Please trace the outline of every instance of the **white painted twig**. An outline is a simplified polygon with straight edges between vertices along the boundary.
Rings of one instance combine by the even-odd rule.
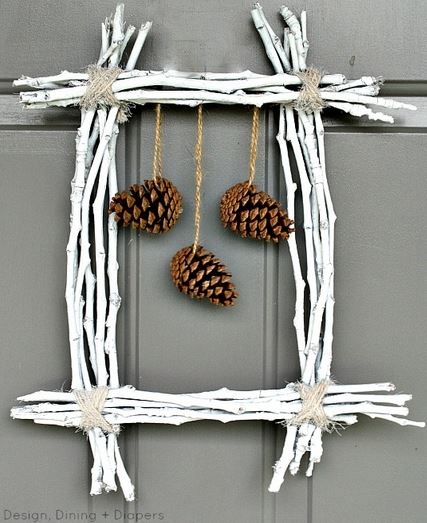
[[[298,55],[295,40],[295,36],[291,31],[288,36],[289,42],[290,54],[292,66],[292,69],[297,72],[300,71],[299,66]]]
[[[341,85],[331,85],[324,88],[324,90],[337,91],[346,90],[363,87],[367,87],[367,86],[375,88],[376,94],[378,94],[381,86],[383,82],[383,78],[380,76],[376,77],[370,76],[364,76],[357,80],[350,80]]]
[[[326,173],[326,165],[324,135],[324,129],[320,112],[316,110],[314,117],[319,155],[319,160],[321,165],[323,176],[323,186],[329,226],[329,258],[332,265],[334,264],[335,224],[336,220],[336,216],[333,205]],[[318,380],[330,379],[332,356],[333,328],[335,298],[334,295],[334,277],[332,274],[325,308],[325,321],[323,337],[322,356],[317,372],[317,376]]]
[[[87,269],[90,263],[89,249],[90,245],[89,238],[89,205],[92,192],[105,151],[110,140],[113,127],[118,110],[116,106],[110,110],[94,158],[91,168],[88,175],[84,192],[82,204],[82,221],[81,250],[79,267],[77,277],[75,292],[75,300],[79,302],[82,295],[83,280]],[[95,345],[97,356],[98,385],[103,385],[107,384],[107,373],[103,346],[98,339],[98,345]]]
[[[123,40],[120,46],[117,58],[117,63],[120,63],[121,60],[124,52],[130,39],[134,33],[136,29],[135,27],[131,25],[127,27]]]
[[[123,492],[124,497],[126,501],[134,501],[135,497],[135,489],[127,472],[122,459],[118,445],[117,438],[115,438],[115,448],[116,468],[121,488]]]
[[[96,196],[93,205],[94,231],[94,240],[96,275],[96,325],[95,346],[98,374],[96,383],[100,386],[105,386],[108,382],[108,377],[105,362],[105,329],[107,302],[106,298],[105,275],[105,267],[104,226],[103,220],[104,212],[104,203],[110,165],[110,156],[108,145],[104,150],[97,183],[98,183]],[[108,119],[112,122],[109,140],[113,134],[114,122],[115,116],[111,118],[108,115]],[[90,255],[88,250],[89,244],[85,245],[86,250],[84,253],[82,245],[82,254]],[[90,258],[88,258],[88,266],[90,263]],[[117,109],[113,110],[117,115]],[[88,187],[90,187],[88,177]]]
[[[323,452],[322,437],[322,433],[320,429],[316,428],[312,436],[310,443],[310,449],[309,447],[310,453],[309,464],[306,473],[306,477],[311,477],[313,472],[314,466],[315,464],[320,462]]]
[[[296,16],[292,12],[291,10],[284,6],[280,9],[280,13],[284,20],[289,27],[291,32],[295,40],[295,44],[297,53],[297,61],[292,63],[295,71],[298,66],[297,70],[304,71],[306,68],[306,62],[305,60],[307,53],[308,46],[303,44],[303,39],[301,30],[301,26]]]
[[[351,115],[358,117],[367,116],[369,120],[386,122],[387,123],[394,123],[394,118],[381,112],[376,112],[369,108],[363,105],[351,103],[343,102],[329,102],[328,106],[338,109]]]
[[[279,389],[253,390],[232,390],[224,388],[212,391],[197,393],[173,394],[138,390],[131,386],[124,386],[117,389],[108,389],[107,401],[115,399],[146,401],[157,402],[172,405],[180,405],[184,407],[207,408],[223,408],[223,402],[231,402],[234,406],[231,412],[238,412],[241,402],[269,402],[275,400],[282,402],[290,402],[298,400],[299,396],[294,383],[290,383],[285,388]],[[353,384],[332,384],[328,387],[325,397],[338,398],[348,394],[363,395],[379,392],[394,392],[395,386],[389,383]],[[26,403],[33,402],[75,403],[75,398],[73,392],[55,391],[46,391],[43,390],[18,397],[18,401],[22,401]],[[402,396],[398,394],[393,394],[388,397]],[[409,400],[411,395],[403,395]],[[381,398],[385,395],[373,395]],[[217,403],[208,403],[212,399]],[[349,402],[347,395],[344,402]]]
[[[100,66],[103,59],[103,56],[106,54],[109,47],[110,35],[111,24],[109,19],[106,19],[101,25],[101,45],[99,57],[97,63]]]
[[[111,33],[107,33],[110,38],[109,46],[103,54],[98,61],[98,65],[104,65],[108,61],[112,59],[110,58],[114,55],[113,61],[117,63],[117,61],[119,50],[124,38],[123,28],[124,24],[123,20],[124,10],[124,4],[118,4],[115,11],[113,18],[108,22],[111,27]]]
[[[88,434],[88,438],[90,445],[93,457],[93,463],[91,471],[91,484],[90,495],[98,495],[102,493],[103,489],[102,474],[103,474],[100,456],[96,443],[94,432],[91,430]]]
[[[305,132],[305,141],[310,161],[310,165],[313,175],[319,213],[323,269],[320,291],[317,302],[310,316],[311,330],[311,335],[307,340],[307,360],[302,379],[306,383],[311,383],[314,377],[314,369],[317,357],[320,347],[320,338],[324,311],[329,293],[330,286],[334,271],[333,264],[330,258],[329,229],[329,220],[326,208],[323,180],[324,177],[317,150],[317,146],[314,135],[314,127],[308,118],[306,114],[301,112],[300,116]]]
[[[412,426],[421,428],[425,428],[427,423],[423,422],[418,422],[409,420],[405,418],[398,418],[394,416],[390,415],[377,414],[371,413],[366,413],[366,415],[373,419],[375,418],[382,419],[396,423],[402,426]]]
[[[86,334],[86,338],[89,351],[89,355],[90,363],[96,380],[97,378],[97,368],[95,346],[94,317],[94,307],[95,309],[94,297],[96,280],[93,273],[90,264],[85,271],[85,299],[83,325]],[[95,147],[99,137],[99,118],[97,116],[94,122],[91,134],[89,138],[88,151],[86,157],[86,169],[85,180],[86,178],[93,160]],[[84,354],[84,342],[82,348]]]
[[[312,218],[310,196],[312,189],[307,173],[307,171],[299,141],[297,136],[295,124],[294,112],[291,107],[286,107],[286,114],[287,132],[286,139],[291,143],[295,158],[299,175],[303,207],[303,224],[305,239],[306,260],[307,272],[307,281],[309,288],[310,314],[312,314],[315,305],[317,301],[317,292],[316,267],[314,255],[313,232],[313,222]]]
[[[303,423],[299,428],[294,451],[294,457],[292,461],[289,466],[289,470],[292,475],[294,475],[299,471],[301,460],[303,456],[306,452],[310,450],[311,439],[316,428],[314,425],[307,423]]]
[[[271,75],[263,75],[248,71],[233,73],[185,72],[171,70],[159,71],[137,70],[127,70],[122,72],[112,86],[113,92],[134,88],[161,86],[166,78],[171,81],[170,87],[183,88],[187,85],[183,80],[199,80],[208,83],[200,84],[201,89],[217,90],[221,92],[232,92],[236,90],[245,90],[252,87],[256,79],[255,86],[260,88],[272,86],[296,86],[301,85],[301,79],[296,75],[284,73]],[[68,89],[72,87],[84,87],[88,79],[88,73],[74,73],[63,70],[60,74],[51,76],[34,78],[30,77],[23,77],[14,81],[13,85],[19,87],[26,86],[46,90],[62,89],[62,96],[67,97]],[[363,78],[356,81],[346,82],[345,76],[341,74],[324,74],[319,83],[324,86],[336,85],[344,87],[348,85],[353,86],[365,85]],[[134,79],[135,82],[123,84],[124,80]],[[85,91],[79,89],[78,91],[72,91],[72,93],[80,93]],[[28,96],[29,103],[32,96]],[[29,95],[29,91],[24,94]]]
[[[109,306],[106,324],[107,329],[105,343],[105,351],[108,356],[109,362],[109,371],[110,377],[109,386],[115,388],[119,388],[119,380],[117,356],[116,337],[117,317],[121,302],[118,285],[118,271],[119,265],[117,259],[117,225],[113,215],[109,215],[108,222],[108,269],[107,269],[109,285]],[[116,167],[116,146],[119,129],[117,123],[113,128],[112,136],[109,147],[110,161],[108,179],[109,193],[109,202],[118,191]]]
[[[152,22],[147,22],[142,24],[138,32],[138,34],[130,55],[125,68],[126,71],[133,70],[140,55],[141,51],[146,39],[147,35],[150,30],[152,26]]]
[[[274,471],[272,479],[268,488],[268,492],[278,492],[284,480],[284,477],[289,466],[293,459],[294,459],[295,453],[294,447],[297,434],[297,430],[298,430],[296,426],[289,426],[287,428],[285,440],[283,450],[281,456],[274,466]]]
[[[324,101],[341,101],[365,105],[375,105],[390,109],[397,109],[416,110],[417,108],[412,104],[396,101],[389,98],[384,98],[380,97],[359,95],[354,93],[345,91],[335,92],[331,92],[320,90],[320,95]]]
[[[74,305],[77,255],[78,240],[81,228],[81,217],[82,197],[85,186],[85,181],[86,159],[90,129],[95,115],[94,111],[82,112],[81,125],[77,133],[76,144],[76,165],[74,178],[71,183],[72,187],[71,196],[70,232],[67,247],[67,270],[66,293],[67,310],[72,373],[72,388],[83,388],[82,374],[80,366],[79,349],[79,341],[80,337],[78,331]]]
[[[265,18],[260,14],[261,10],[261,6],[257,3],[256,3],[251,11],[252,18],[255,26],[260,36],[265,48],[266,53],[276,73],[283,73],[284,71],[281,61],[277,53],[277,51],[273,43],[269,32],[264,22]]]
[[[279,93],[269,92],[263,92],[257,93],[241,91],[229,93],[201,90],[159,90],[151,89],[147,90],[135,89],[129,91],[117,92],[116,96],[119,101],[143,105],[149,103],[166,103],[176,105],[184,105],[193,106],[202,103],[211,103],[241,105],[255,105],[260,107],[267,104],[291,104],[298,96],[297,92],[283,90]],[[362,104],[371,104],[394,109],[402,108],[414,110],[415,106],[382,98],[359,95],[354,93],[345,91],[335,92],[320,91],[320,96],[331,106],[350,112],[356,116],[367,115],[372,119],[378,119],[385,121],[392,122],[392,118],[381,113],[376,113]],[[80,97],[64,98],[56,100],[50,100],[57,96],[54,91],[47,91],[47,99],[40,98],[41,91],[33,93],[22,93],[21,98],[24,105],[39,109],[54,106],[64,107],[78,104]],[[362,106],[353,112],[350,105],[344,105],[345,101]],[[79,89],[78,93],[83,89],[79,87],[69,89]]]
[[[304,9],[301,13],[301,22],[302,44],[303,48],[301,51],[301,56],[305,59],[308,53],[309,47],[309,43],[307,35],[307,14],[305,10]],[[302,61],[300,65],[303,65]]]
[[[156,423],[159,417],[164,421],[178,416],[193,420],[213,420],[225,423],[242,420],[267,420],[271,421],[290,420],[293,416],[301,411],[302,403],[298,402],[283,402],[279,411],[266,405],[260,406],[259,410],[253,407],[249,401],[244,409],[234,413],[226,404],[223,408],[195,408],[187,406],[176,405],[172,406],[166,405],[143,407],[138,405],[125,407],[114,407],[104,406],[103,414],[108,423],[115,424],[132,423],[136,419],[143,419],[138,423]],[[324,404],[324,411],[332,421],[337,416],[353,414],[378,414],[384,416],[407,416],[408,408],[403,405],[403,400],[397,398],[393,404],[374,403],[370,401],[359,401],[351,403]],[[43,420],[60,421],[69,426],[79,426],[81,419],[81,411],[70,405],[67,411],[57,409],[55,405],[40,405],[17,407],[12,409],[12,417],[20,419],[32,419],[37,422]],[[307,423],[298,428],[298,437],[306,437],[308,433],[312,434],[315,427]]]
[[[296,333],[299,359],[301,372],[303,372],[305,365],[306,358],[304,353],[306,341],[305,334],[304,309],[304,298],[305,282],[303,278],[296,239],[297,230],[288,238],[288,245],[292,263],[295,283],[295,314],[293,322]],[[297,187],[293,180],[285,136],[287,136],[288,129],[285,125],[285,108],[281,104],[279,115],[279,131],[277,137],[279,145],[281,157],[281,162],[284,174],[287,196],[287,210],[290,219],[295,220],[295,192]]]
[[[279,37],[275,34],[272,28],[268,22],[265,16],[262,8],[260,4],[256,3],[254,6],[253,11],[257,10],[257,15],[253,15],[253,19],[263,24],[274,47],[277,55],[284,70],[289,71],[291,70],[291,66],[288,57],[287,57]]]
[[[318,202],[316,192],[313,188],[314,182],[313,174],[305,140],[305,131],[299,114],[297,118],[298,126],[297,134],[298,140],[295,145],[300,148],[299,154],[301,163],[306,166],[301,176],[303,181],[301,183],[307,185],[309,191],[307,200],[307,213],[311,215],[311,233],[314,250],[315,263],[309,271],[313,270],[314,274],[310,274],[310,277],[316,290],[310,297],[310,314],[317,301],[317,296],[320,289],[323,271],[323,261],[320,235]],[[308,336],[311,337],[311,332],[312,324],[309,324],[309,329]],[[312,115],[306,115],[312,121]],[[311,254],[308,260],[312,259]]]
[[[291,65],[290,56],[289,34],[289,28],[287,27],[285,27],[283,33],[283,48],[287,59],[290,65]]]

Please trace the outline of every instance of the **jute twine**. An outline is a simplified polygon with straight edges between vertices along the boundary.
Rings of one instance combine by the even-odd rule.
[[[293,105],[296,110],[300,110],[308,113],[312,113],[315,111],[322,110],[326,105],[319,92],[319,85],[322,75],[320,71],[314,67],[310,67],[305,72],[298,72],[294,73],[302,80],[302,87],[298,96]]]
[[[201,103],[198,107],[197,118],[197,136],[194,155],[195,159],[195,195],[194,199],[195,205],[194,230],[194,234],[193,253],[195,253],[199,244],[200,234],[201,210],[201,187],[203,175],[202,167],[203,121],[203,106]]]
[[[73,392],[77,402],[82,412],[82,416],[79,427],[82,431],[86,433],[91,429],[96,428],[100,428],[106,433],[118,433],[120,429],[119,425],[113,425],[107,422],[103,416],[102,413],[108,393],[108,387],[102,386],[94,388],[91,390],[74,390]]]
[[[95,64],[88,66],[87,70],[88,78],[88,82],[86,91],[80,101],[80,106],[85,110],[95,109],[99,106],[110,107],[119,107],[117,118],[118,123],[123,123],[127,121],[130,114],[128,104],[118,100],[112,90],[112,85],[122,71],[122,69],[118,67],[104,68]]]
[[[248,184],[252,186],[256,169],[257,150],[259,131],[260,112],[260,108],[254,105],[253,111],[252,124],[251,139],[250,150],[249,171]]]
[[[160,103],[156,105],[155,111],[156,113],[155,136],[154,144],[153,165],[153,175],[152,173],[153,180],[156,180],[157,178],[162,176],[162,155],[161,132],[162,115],[161,112],[161,105]]]
[[[323,399],[328,389],[332,382],[329,380],[322,380],[314,385],[310,386],[300,382],[296,383],[296,389],[299,393],[302,401],[302,410],[286,423],[289,425],[299,426],[305,423],[311,423],[317,427],[324,431],[330,430],[332,423],[328,418],[323,407]]]

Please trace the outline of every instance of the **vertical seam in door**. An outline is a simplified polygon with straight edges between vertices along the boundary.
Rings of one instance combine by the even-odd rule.
[[[267,351],[266,324],[267,319],[266,308],[266,299],[267,277],[267,255],[266,246],[263,244],[263,323],[263,386],[265,389],[266,383],[266,377],[267,367],[266,363],[267,357],[266,353]],[[262,431],[262,451],[263,461],[261,490],[262,488],[262,519],[264,523],[266,523],[265,517],[266,515],[266,501],[265,486],[266,476],[265,472],[266,450],[266,441],[267,433],[265,424],[263,424]],[[267,168],[268,164],[267,159],[267,155],[265,155],[264,174],[265,174],[264,183],[264,188],[267,183],[267,179],[268,173]]]
[[[270,274],[269,255],[268,245],[263,244],[263,265],[264,269],[263,286],[263,386],[268,388],[270,385],[267,373],[271,368],[271,364],[267,354],[268,350],[268,343],[267,329],[272,325],[268,320],[267,314],[268,308],[267,299],[270,298],[275,302],[274,296],[270,296],[272,289],[277,289],[277,285],[269,285],[269,278],[275,278],[277,284],[277,269],[276,258],[270,268],[276,268],[276,274]],[[262,521],[266,523],[270,522],[274,523],[276,519],[276,507],[275,498],[268,493],[266,488],[268,479],[267,474],[268,463],[271,459],[268,450],[271,446],[275,447],[275,442],[271,441],[272,437],[271,426],[265,422],[262,422],[262,447],[263,465],[261,478],[262,482],[261,486],[262,490]],[[266,110],[264,121],[264,185],[263,189],[267,190],[270,178],[269,168],[270,168],[269,158],[270,150],[270,125],[269,110]],[[275,332],[275,339],[271,340],[271,346],[275,352],[275,358],[277,361],[277,332]],[[277,331],[277,311],[276,309],[273,325]],[[267,504],[271,506],[268,509]]]
[[[133,127],[132,122],[125,128],[126,138],[126,147],[125,156],[126,158],[124,176],[125,187],[129,185],[128,173],[129,169],[132,165],[132,160],[131,158],[133,150],[132,149]],[[130,294],[130,287],[128,275],[130,275],[130,267],[131,261],[130,257],[127,253],[126,245],[129,232],[127,230],[124,236],[124,245],[123,249],[124,265],[126,267],[125,282],[125,298],[128,302]],[[129,360],[128,341],[125,336],[124,341],[125,342],[122,348],[124,352],[125,378],[126,385],[131,382],[130,375],[130,362]],[[126,308],[124,311],[124,331],[129,332],[131,324],[131,315],[127,313]],[[129,456],[131,448],[129,439],[129,435],[126,435],[126,455]],[[124,501],[123,508],[123,521],[125,521],[125,515],[127,512],[127,505]]]
[[[140,312],[140,271],[140,248],[141,242],[138,242],[135,252],[136,259],[135,260],[136,298],[135,303],[136,307],[135,314],[136,321],[135,322],[135,371],[134,382],[136,387],[140,390],[140,370],[139,366],[140,360],[139,356],[140,340],[139,331],[140,333],[140,326],[139,322],[141,317]],[[143,180],[139,180],[141,169],[141,138],[142,116],[142,111],[139,111],[137,115],[137,128],[136,165],[138,180],[139,184]],[[135,461],[136,465],[135,470],[135,485],[136,493],[139,494],[139,447],[140,425],[136,424],[135,455]],[[138,513],[139,503],[139,499],[137,494],[135,501],[135,512]]]
[[[122,358],[122,375],[126,385],[128,382],[128,362],[126,346],[126,333],[128,329],[127,319],[128,315],[125,312],[125,306],[122,301],[121,319],[122,318],[120,327],[120,315],[118,318],[118,339],[120,339],[120,343],[117,348]],[[118,260],[121,254],[121,262],[119,266],[119,294],[123,296],[121,290],[123,289],[125,300],[128,293],[127,277],[128,269],[128,260],[126,256],[126,242],[123,235],[118,235]],[[129,137],[131,133],[131,125],[123,127],[124,144],[123,159],[121,163],[122,169],[117,169],[118,185],[119,191],[123,181],[126,185],[127,179],[126,173],[129,163],[128,156],[129,152],[128,143],[130,142]],[[123,443],[125,451],[125,460],[128,455],[128,447],[126,433],[122,436],[125,440]],[[125,515],[127,502],[123,498],[122,502],[123,514],[123,522]]]
[[[273,387],[277,388],[279,379],[278,372],[279,331],[279,271],[280,267],[279,260],[280,252],[279,245],[274,245],[274,265],[275,277],[273,289],[274,289],[274,302],[276,305],[274,309],[274,348],[275,352],[274,357],[274,380]],[[273,110],[271,107],[267,112],[266,129],[268,129],[268,135],[266,132],[266,158],[268,157],[267,152],[270,154],[270,149],[273,149],[277,155],[276,140],[276,131],[274,127],[275,122]],[[280,164],[274,161],[274,173],[275,177],[271,185],[273,192],[276,190],[280,196],[280,172],[277,168]],[[277,521],[277,504],[278,499],[277,495],[273,495],[274,499],[273,522]],[[274,448],[276,448],[277,434],[279,433],[277,424],[273,423],[274,433]],[[272,456],[272,466],[277,456]]]
[[[313,523],[313,477],[308,477],[307,480],[307,523]]]
[[[263,387],[266,388],[267,356],[267,347],[266,328],[267,316],[266,312],[267,276],[267,253],[266,246],[264,243],[263,248],[263,326]],[[266,477],[265,471],[266,451],[267,441],[266,443],[267,434],[266,425],[263,423],[262,432],[262,454],[263,458],[262,477],[262,482],[261,486],[262,492],[262,521],[265,523],[266,501],[265,487]],[[267,150],[267,144],[265,143],[264,184],[264,189],[267,184],[268,171]],[[266,131],[266,119],[265,122],[265,135]]]
[[[134,336],[125,337],[123,348],[125,355],[125,382],[138,388],[139,364],[138,346],[139,312],[139,276],[138,266],[139,254],[134,231],[128,229],[124,232],[124,257],[126,270],[125,283],[125,294],[126,306],[124,312],[125,333],[133,332]],[[140,140],[140,112],[133,115],[133,120],[126,128],[126,155],[125,183],[126,187],[139,181],[136,177],[139,172],[140,160],[139,144]],[[132,426],[126,439],[127,454],[128,458],[132,457],[133,467],[131,467],[131,480],[134,482],[136,497],[139,491],[139,481],[138,472],[139,456],[138,447],[139,425]],[[131,506],[130,502],[124,502],[123,520],[125,522]],[[134,253],[128,248],[132,241],[136,247]],[[133,503],[133,512],[137,513],[137,499]],[[131,313],[126,308],[130,306],[136,309]],[[134,341],[134,348],[128,345]]]

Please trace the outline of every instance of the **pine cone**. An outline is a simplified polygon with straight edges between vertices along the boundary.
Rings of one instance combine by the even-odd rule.
[[[195,253],[193,253],[193,245],[180,249],[176,254],[171,261],[170,267],[172,279],[177,288],[182,292],[193,298],[199,299],[206,298],[213,304],[226,307],[233,306],[237,295],[234,285],[231,280],[231,275],[227,269],[215,255],[201,246],[198,246]]]
[[[221,199],[220,208],[220,214],[221,220],[225,228],[229,228],[243,237],[247,237],[269,241],[276,243],[281,239],[287,239],[294,230],[292,226],[294,222],[288,218],[287,212],[278,201],[265,192],[258,191],[255,185],[244,182],[235,185],[226,191]]]
[[[165,178],[159,177],[154,180],[145,180],[143,184],[135,184],[130,187],[128,191],[124,191],[116,194],[111,201],[109,208],[110,213],[115,213],[115,221],[124,227],[132,226],[132,228],[144,230],[155,234],[166,232],[174,226],[182,212],[182,196],[174,185]]]

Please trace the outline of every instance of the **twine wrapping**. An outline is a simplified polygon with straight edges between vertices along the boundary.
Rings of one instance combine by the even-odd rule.
[[[104,68],[97,65],[91,65],[87,67],[88,80],[87,89],[80,101],[80,107],[87,110],[91,109],[95,109],[99,106],[115,107],[119,108],[117,119],[118,123],[123,123],[127,121],[130,114],[128,104],[118,100],[112,90],[112,85],[123,70],[118,67]]]
[[[255,105],[253,111],[252,126],[251,139],[250,150],[249,171],[248,184],[252,186],[254,178],[256,168],[257,150],[259,131],[260,108]]]
[[[203,107],[201,103],[198,107],[197,122],[197,136],[194,155],[195,159],[195,195],[194,199],[195,205],[194,230],[194,234],[193,253],[195,253],[199,244],[201,215],[201,186],[203,175],[202,167],[203,121]]]
[[[300,382],[296,383],[296,391],[299,392],[302,402],[302,407],[301,411],[288,421],[287,425],[299,426],[305,423],[311,423],[317,427],[324,431],[328,431],[332,423],[328,418],[323,407],[323,399],[328,389],[331,384],[331,380],[322,380],[314,385],[310,386]]]
[[[312,113],[323,109],[326,105],[319,92],[319,85],[322,75],[320,71],[314,67],[310,67],[306,71],[294,73],[302,80],[302,87],[298,96],[293,105],[295,109],[308,113]]]
[[[96,428],[100,428],[106,433],[118,433],[120,429],[119,425],[113,425],[107,422],[103,416],[102,411],[104,407],[105,401],[108,395],[108,387],[103,386],[94,388],[91,390],[74,390],[73,392],[77,402],[82,412],[82,416],[79,427],[82,431],[86,433],[91,429]]]
[[[153,180],[156,180],[157,178],[162,176],[162,155],[161,132],[162,115],[161,112],[161,103],[157,104],[155,109],[156,113],[155,136],[154,144],[153,165],[153,175],[152,173]]]

